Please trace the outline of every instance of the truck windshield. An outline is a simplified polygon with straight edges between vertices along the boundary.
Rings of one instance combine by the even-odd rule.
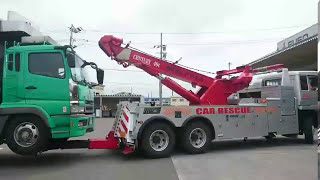
[[[82,82],[86,83],[89,79],[89,73],[87,72],[87,68],[82,68],[82,66],[84,63],[84,62],[78,55],[68,54],[67,59],[68,57],[68,62],[71,69],[72,79],[76,82]]]
[[[318,89],[318,76],[308,76],[310,89],[312,91],[317,91]]]
[[[318,77],[316,76],[309,75],[307,76],[303,75],[305,76],[300,76],[301,90],[317,91],[318,89]]]

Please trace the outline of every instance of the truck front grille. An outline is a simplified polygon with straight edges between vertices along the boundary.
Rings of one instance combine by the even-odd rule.
[[[85,108],[85,112],[88,113],[93,113],[94,108],[92,108],[94,107],[90,105],[86,105]]]

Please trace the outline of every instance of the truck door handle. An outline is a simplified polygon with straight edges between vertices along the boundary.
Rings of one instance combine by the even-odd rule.
[[[29,86],[24,89],[33,90],[38,88],[33,86]]]

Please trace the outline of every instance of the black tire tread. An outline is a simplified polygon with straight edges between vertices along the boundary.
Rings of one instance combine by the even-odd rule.
[[[313,132],[312,125],[313,127],[313,121],[312,117],[307,115],[304,119],[304,127],[305,143],[308,144],[312,144],[314,143]]]
[[[142,154],[150,158],[161,158],[170,156],[174,149],[175,145],[175,134],[174,130],[168,125],[169,124],[156,122],[147,126],[144,130],[141,137],[140,144],[140,150]],[[169,139],[169,143],[168,147],[164,150],[160,152],[154,151],[150,145],[149,143],[149,139],[150,135],[156,130],[163,130],[168,133]]]
[[[212,132],[211,132],[209,127],[204,123],[200,122],[192,122],[188,124],[182,129],[181,139],[180,140],[181,146],[183,150],[190,154],[196,154],[205,153],[208,149],[212,139]],[[192,130],[196,128],[200,128],[204,130],[206,134],[206,142],[203,147],[199,148],[196,148],[191,145],[189,139],[189,135],[192,131]]]
[[[48,129],[45,124],[41,120],[41,119],[35,116],[14,116],[10,121],[7,127],[6,134],[6,142],[8,146],[14,153],[22,155],[34,155],[41,151],[47,150],[46,149],[49,142],[49,136],[50,134]],[[33,146],[29,147],[22,147],[17,144],[14,139],[13,134],[16,127],[23,122],[30,122],[34,124],[38,128],[39,132],[39,138],[37,142]]]

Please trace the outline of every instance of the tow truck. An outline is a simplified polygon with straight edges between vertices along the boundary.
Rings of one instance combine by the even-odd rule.
[[[109,57],[123,67],[134,66],[159,79],[161,83],[186,99],[190,102],[190,106],[152,106],[141,103],[122,102],[118,104],[116,116],[112,128],[105,139],[76,140],[55,144],[51,149],[87,148],[92,149],[123,149],[123,154],[129,154],[138,151],[149,157],[156,158],[169,156],[177,145],[185,151],[192,154],[206,152],[211,141],[237,138],[262,137],[269,139],[279,135],[294,137],[300,134],[304,134],[306,143],[313,143],[313,136],[312,125],[317,126],[315,115],[317,109],[315,96],[317,89],[311,89],[311,76],[305,73],[303,77],[298,74],[294,75],[280,64],[254,69],[248,65],[229,70],[218,71],[214,78],[201,74],[185,66],[155,57],[130,47],[130,43],[124,44],[122,39],[107,35],[100,39],[99,46]],[[269,73],[275,73],[277,78],[277,85],[262,85],[249,88],[254,76],[261,77]],[[187,82],[200,89],[196,93],[184,88],[172,79],[170,77]],[[274,82],[262,80],[267,84],[275,84]],[[307,89],[302,89],[302,82],[306,84]],[[294,79],[299,84],[294,88]]]

